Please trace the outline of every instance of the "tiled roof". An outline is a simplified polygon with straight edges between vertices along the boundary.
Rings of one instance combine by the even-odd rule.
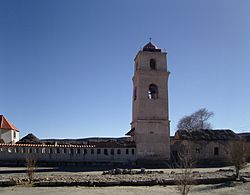
[[[246,132],[244,133],[238,133],[239,136],[244,140],[248,142],[250,142],[250,132]]]
[[[91,142],[103,142],[114,141],[120,143],[124,143],[129,141],[130,140],[129,137],[121,137],[117,138],[107,137],[92,137],[88,138],[72,139],[41,139],[41,141],[47,144],[55,144],[53,143],[62,144],[71,144],[78,145],[87,144]]]
[[[135,130],[135,128],[132,128],[130,131],[125,134],[126,135],[133,135]]]
[[[0,129],[12,130],[19,131],[14,125],[10,122],[2,115],[0,115]]]
[[[18,141],[17,144],[42,144],[41,140],[36,137],[36,136],[31,133],[27,135]]]
[[[210,129],[202,129],[198,130],[190,131],[182,130],[178,130],[175,134],[175,139],[186,140],[226,140],[239,140],[240,138],[238,135],[231,130],[227,129],[223,129],[217,130],[219,129],[214,130]]]

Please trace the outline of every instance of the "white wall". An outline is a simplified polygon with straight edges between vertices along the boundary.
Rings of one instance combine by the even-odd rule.
[[[35,146],[36,145],[31,146],[11,145],[2,144],[0,147],[0,161],[25,161],[27,157],[33,157],[39,161],[48,162],[132,162],[136,160],[136,148],[103,148],[85,147],[79,146],[81,147],[59,146],[41,146],[43,145]],[[101,149],[101,154],[97,154],[97,149]],[[104,154],[104,150],[108,150],[108,155]],[[114,150],[114,155],[111,154],[111,150]],[[119,155],[117,152],[119,149],[121,152]],[[94,150],[94,154],[91,153],[91,150]],[[128,149],[129,153],[126,152]],[[133,154],[132,149],[134,152]]]
[[[18,132],[14,130],[12,130],[0,129],[0,138],[3,139],[6,144],[13,144],[17,142],[18,140],[19,142],[19,132]],[[14,133],[16,133],[16,137],[14,139]]]

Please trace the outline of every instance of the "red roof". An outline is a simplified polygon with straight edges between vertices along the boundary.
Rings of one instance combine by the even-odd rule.
[[[2,115],[0,115],[0,129],[4,129],[11,130],[20,131],[10,122]]]

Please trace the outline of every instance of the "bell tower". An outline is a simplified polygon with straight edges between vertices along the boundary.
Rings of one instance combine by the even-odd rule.
[[[144,46],[142,50],[138,52],[134,60],[135,60],[133,82],[133,101],[131,129],[127,135],[131,135],[136,144],[137,156],[138,160],[168,160],[170,157],[170,126],[168,106],[168,78],[170,73],[167,68],[167,53],[162,51],[150,42]]]

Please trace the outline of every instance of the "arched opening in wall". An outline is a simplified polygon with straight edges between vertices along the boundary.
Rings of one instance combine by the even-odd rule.
[[[158,87],[154,84],[150,84],[148,92],[148,99],[157,99],[158,97]]]
[[[154,59],[150,59],[150,66],[151,70],[156,70],[156,61]]]

